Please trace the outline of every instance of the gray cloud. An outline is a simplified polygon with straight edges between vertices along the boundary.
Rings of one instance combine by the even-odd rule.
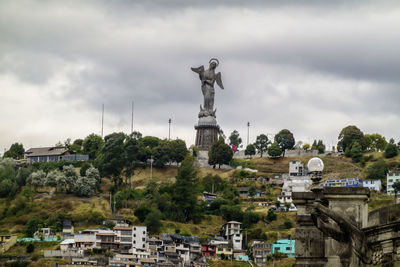
[[[210,57],[218,57],[226,90],[217,90],[216,99],[218,119],[226,134],[237,128],[245,138],[247,120],[252,122],[251,139],[260,133],[275,133],[283,128],[290,128],[297,138],[307,142],[311,139],[322,138],[328,143],[335,141],[341,128],[349,124],[356,124],[366,132],[378,132],[398,139],[398,131],[392,127],[400,122],[399,87],[400,54],[398,50],[400,39],[394,28],[400,23],[400,5],[395,1],[344,1],[228,1],[195,1],[89,1],[85,2],[45,1],[1,1],[0,6],[0,85],[5,103],[0,109],[5,118],[0,129],[0,147],[8,147],[12,142],[21,141],[27,145],[49,145],[68,137],[77,138],[94,132],[99,133],[101,103],[106,105],[106,132],[130,130],[130,102],[135,101],[135,127],[144,133],[166,138],[168,118],[173,118],[173,135],[183,138],[190,144],[194,142],[194,126],[202,98],[198,77],[190,71],[190,67],[206,65]]]

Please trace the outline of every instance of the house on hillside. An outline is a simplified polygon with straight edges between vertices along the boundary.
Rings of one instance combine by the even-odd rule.
[[[292,177],[303,176],[307,176],[308,174],[308,170],[306,165],[305,165],[300,161],[290,161],[289,166],[289,176]]]
[[[217,195],[212,193],[207,192],[203,192],[202,195],[202,200],[207,202],[209,206],[217,197]]]
[[[267,256],[272,254],[272,244],[261,241],[257,241],[257,240],[252,242],[250,248],[252,252],[254,260],[258,267],[259,266],[267,266]]]
[[[295,240],[291,239],[280,239],[274,244],[272,244],[272,253],[273,253],[277,252],[286,254],[289,257],[295,257]]]
[[[64,147],[44,147],[40,148],[31,148],[25,152],[25,155],[27,159],[27,162],[31,164],[37,162],[57,162],[61,160],[61,156],[65,155],[69,155],[69,154],[68,150]]]
[[[363,186],[363,182],[362,179],[349,178],[349,179],[330,180],[327,180],[324,185],[326,187],[361,187]]]
[[[234,250],[240,250],[242,249],[242,245],[243,237],[241,231],[241,227],[242,223],[235,221],[230,221],[225,224],[222,227],[220,231],[220,235],[226,240],[230,241]]]
[[[30,164],[38,162],[57,162],[62,160],[71,161],[85,161],[89,160],[89,156],[87,155],[71,155],[65,147],[42,147],[40,148],[31,148],[25,152],[25,156],[27,160],[28,164]]]
[[[380,192],[382,188],[382,185],[381,180],[377,179],[378,180],[364,180],[363,183],[363,187],[364,187],[368,188],[377,192]]]
[[[390,195],[394,195],[395,191],[394,193],[393,184],[396,182],[400,182],[400,173],[399,171],[397,172],[390,171],[387,175],[387,194]]]

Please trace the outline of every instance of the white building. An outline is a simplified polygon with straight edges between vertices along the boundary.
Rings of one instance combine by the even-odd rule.
[[[289,166],[289,176],[291,177],[304,176],[308,175],[308,171],[307,166],[306,166],[300,161],[290,161]]]
[[[222,226],[221,231],[220,230],[222,236],[227,240],[231,241],[233,249],[237,250],[241,250],[242,249],[242,245],[243,237],[241,231],[241,225],[242,223],[234,221],[229,221],[224,225]]]
[[[136,249],[146,249],[147,230],[147,227],[145,226],[133,226],[132,229],[132,237],[133,235],[132,242],[132,247]]]
[[[117,242],[119,242],[119,248],[122,249],[131,249],[133,245],[133,240],[132,227],[117,226],[113,229],[116,234],[117,234],[116,241]]]
[[[394,195],[395,191],[394,193],[393,184],[396,182],[400,182],[400,172],[389,172],[387,175],[387,194],[390,195]]]
[[[363,183],[363,187],[368,188],[375,191],[380,192],[382,188],[381,180],[377,179],[379,180],[364,180]]]

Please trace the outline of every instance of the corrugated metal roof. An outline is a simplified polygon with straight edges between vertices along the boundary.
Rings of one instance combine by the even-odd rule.
[[[51,156],[62,155],[67,152],[67,149],[64,147],[45,147],[41,148],[31,148],[24,153],[28,156],[26,157],[41,156]]]

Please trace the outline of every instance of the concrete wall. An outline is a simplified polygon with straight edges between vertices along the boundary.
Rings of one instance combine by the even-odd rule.
[[[16,244],[17,240],[17,236],[11,236],[8,240],[1,245],[0,246],[0,253],[3,253],[7,251],[13,246]]]

